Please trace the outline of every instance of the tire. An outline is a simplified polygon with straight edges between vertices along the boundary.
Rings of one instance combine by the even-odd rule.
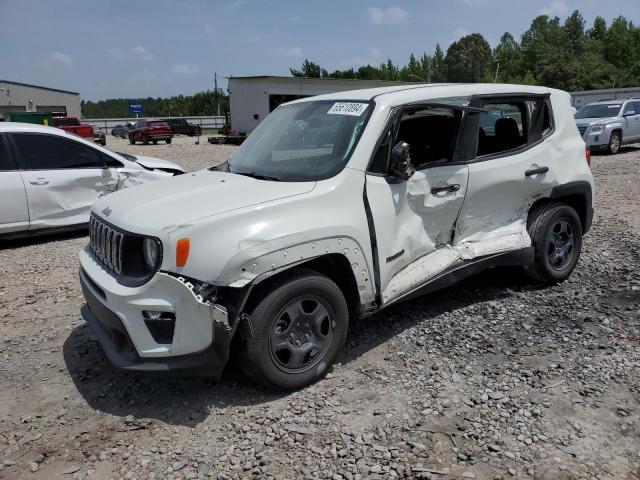
[[[166,144],[171,144],[172,140],[173,139],[169,138],[166,140]]]
[[[147,136],[143,136],[142,139],[143,146],[144,145],[148,145],[149,141],[149,140]]]
[[[528,221],[528,230],[534,249],[534,258],[533,263],[524,269],[530,278],[536,282],[550,284],[562,282],[570,276],[578,261],[580,255],[582,243],[582,226],[576,211],[568,205],[554,202],[541,205],[530,211]]]
[[[132,145],[136,144],[135,143],[135,141],[132,135],[130,135],[129,138],[129,143]]]
[[[153,145],[157,145],[158,141],[156,140],[152,140]]]
[[[347,304],[339,287],[329,278],[310,270],[300,269],[273,283],[260,294],[249,316],[241,321],[242,359],[243,368],[249,376],[269,389],[287,391],[299,389],[311,384],[324,376],[343,346],[347,335],[349,316]]]
[[[620,150],[621,142],[621,135],[620,133],[616,131],[611,134],[609,143],[607,148],[607,152],[612,155],[618,154]]]
[[[106,146],[106,139],[102,140],[101,139],[100,143],[103,147]]]

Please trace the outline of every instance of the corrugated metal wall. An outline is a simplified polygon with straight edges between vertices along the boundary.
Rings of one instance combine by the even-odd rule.
[[[269,114],[269,95],[283,95],[310,96],[352,90],[397,85],[410,85],[414,82],[407,82],[325,79],[286,77],[230,77],[229,82],[229,88],[231,115],[231,123],[233,131],[249,133]]]
[[[72,116],[81,116],[80,103],[80,98],[78,94],[63,92],[44,88],[21,85],[8,82],[0,82],[0,111],[9,111],[15,106],[15,110],[40,111],[45,111],[47,107],[54,107],[58,109],[65,106],[67,115]]]

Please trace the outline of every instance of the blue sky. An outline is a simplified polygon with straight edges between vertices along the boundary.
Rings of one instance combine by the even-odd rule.
[[[445,50],[451,42],[468,33],[480,32],[493,46],[506,30],[518,38],[528,27],[535,16],[541,14],[557,15],[564,19],[574,9],[579,9],[589,25],[597,14],[609,20],[622,14],[636,23],[640,23],[640,0],[366,0],[324,0],[318,1],[268,0],[172,0],[0,0],[0,78],[78,91],[83,99],[160,96],[191,93],[213,87],[213,72],[218,72],[221,86],[227,86],[222,77],[233,75],[287,75],[289,67],[298,67],[307,56],[329,70],[379,62],[388,58],[405,65],[410,53],[432,52],[438,42]]]

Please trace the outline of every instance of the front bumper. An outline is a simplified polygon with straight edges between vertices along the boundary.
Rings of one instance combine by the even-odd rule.
[[[82,250],[80,257],[80,280],[86,304],[82,309],[82,316],[92,328],[110,361],[118,368],[143,371],[198,370],[209,376],[219,377],[226,364],[233,331],[229,326],[226,309],[219,305],[212,305],[195,296],[188,283],[163,273],[156,274],[153,279],[142,287],[131,288],[122,286],[98,264],[87,250]],[[175,315],[174,331],[170,343],[157,343],[143,316],[143,310],[170,312]]]
[[[609,144],[611,132],[605,129],[601,132],[597,133],[593,133],[590,131],[592,127],[588,126],[586,130],[582,136],[584,141],[586,145],[590,150],[595,151],[606,150]]]

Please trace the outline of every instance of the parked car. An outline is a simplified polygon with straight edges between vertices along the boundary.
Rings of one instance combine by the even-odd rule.
[[[640,142],[640,99],[630,99],[628,100],[619,100],[595,102],[586,105],[576,112],[575,117],[578,129],[588,147],[593,151],[606,151],[611,154],[617,154],[622,145]]]
[[[242,365],[251,377],[271,388],[289,390],[310,384],[325,375],[345,342],[350,317],[366,317],[396,303],[454,283],[481,270],[501,265],[520,265],[535,282],[553,284],[569,277],[579,259],[583,235],[589,230],[593,214],[594,186],[585,146],[576,129],[567,92],[540,87],[478,84],[471,85],[399,86],[330,94],[298,100],[278,107],[255,130],[226,163],[160,184],[152,184],[99,199],[92,209],[90,242],[80,254],[80,279],[87,304],[81,309],[114,366],[132,370],[202,369],[207,375],[219,376],[226,362],[235,335]],[[493,131],[492,138],[480,140],[480,116],[484,115],[483,125]]]
[[[132,145],[139,141],[146,145],[151,142],[155,145],[159,141],[164,141],[168,144],[171,143],[173,135],[171,129],[166,122],[158,120],[141,120],[136,122],[129,131],[128,134],[129,141]]]
[[[57,128],[9,122],[2,122],[0,126],[0,238],[39,233],[56,229],[76,228],[88,224],[91,205],[100,197],[118,190],[171,177],[183,173],[182,168],[171,162],[156,158],[118,154]]]
[[[190,136],[200,136],[202,130],[200,126],[188,123],[186,119],[178,118],[172,118],[163,120],[163,121],[169,125],[174,135],[177,134],[182,134]]]
[[[93,135],[94,142],[98,143],[103,146],[106,146],[106,133],[104,129],[99,127],[94,127],[94,137]]]
[[[95,139],[94,128],[92,124],[82,123],[78,117],[67,116],[65,117],[59,116],[57,117],[53,117],[53,126],[87,139]]]
[[[129,131],[133,125],[134,124],[130,122],[126,124],[119,124],[112,128],[111,132],[112,136],[117,137],[123,138],[128,138],[128,135]]]

